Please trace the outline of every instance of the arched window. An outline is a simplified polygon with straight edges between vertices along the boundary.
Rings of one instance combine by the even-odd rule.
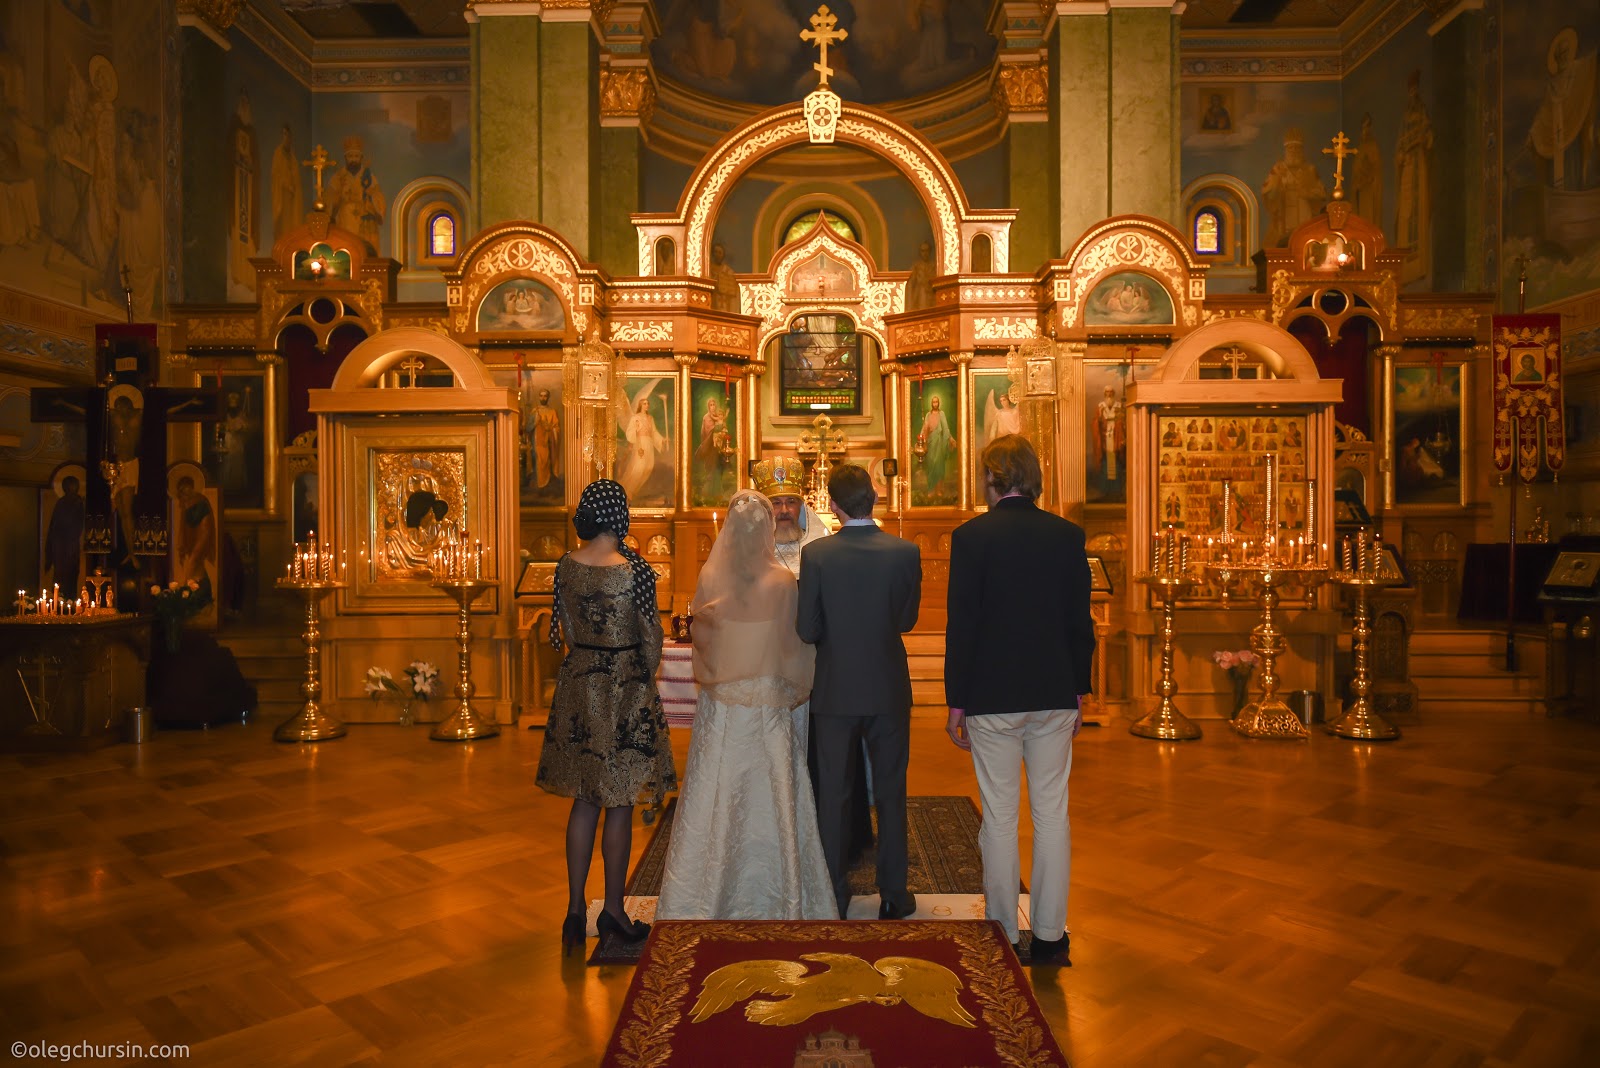
[[[988,273],[992,271],[992,240],[988,234],[978,234],[972,241],[970,270],[974,273]]]
[[[1193,221],[1193,246],[1195,253],[1203,255],[1218,255],[1222,253],[1222,223],[1218,211],[1208,207],[1197,212]]]
[[[670,276],[676,273],[675,250],[675,243],[670,237],[661,237],[656,242],[654,248],[654,276]]]
[[[454,257],[456,253],[456,220],[448,210],[440,210],[430,216],[427,227],[428,237],[428,256],[433,257]]]
[[[858,230],[853,223],[838,213],[835,208],[815,209],[803,213],[794,219],[785,229],[783,240],[785,244],[800,238],[812,229],[819,214],[825,215],[828,227],[837,235],[848,240],[859,242]]]

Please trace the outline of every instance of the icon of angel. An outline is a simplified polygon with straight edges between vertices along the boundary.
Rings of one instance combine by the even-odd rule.
[[[646,381],[635,393],[631,402],[618,399],[616,412],[619,431],[626,440],[626,446],[617,459],[616,480],[624,487],[632,504],[639,505],[641,492],[649,484],[658,466],[671,464],[670,426],[671,422],[669,402],[665,392],[659,388],[670,380],[663,376]],[[656,415],[659,403],[659,423]]]
[[[1021,433],[1020,410],[1010,397],[1010,387],[1008,382],[989,391],[980,411],[980,448],[1001,436]]]

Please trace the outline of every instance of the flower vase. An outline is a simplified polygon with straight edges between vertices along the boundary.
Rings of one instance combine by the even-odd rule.
[[[410,726],[414,724],[414,717],[412,709],[412,702],[408,700],[400,703],[399,725],[403,726]]]
[[[1233,692],[1233,709],[1231,718],[1236,718],[1249,701],[1249,681],[1253,670],[1247,667],[1242,670],[1237,667],[1228,669]]]

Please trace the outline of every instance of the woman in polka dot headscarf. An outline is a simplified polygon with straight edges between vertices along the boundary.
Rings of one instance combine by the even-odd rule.
[[[645,561],[624,543],[629,521],[628,500],[622,485],[603,479],[585,488],[572,518],[582,545],[564,556],[557,565],[551,639],[559,647],[564,636],[567,652],[559,671],[536,782],[547,791],[574,799],[566,831],[569,909],[561,936],[566,953],[582,944],[586,929],[586,887],[601,810],[606,811],[601,847],[604,870],[604,907],[596,923],[602,935],[634,942],[648,935],[649,925],[629,919],[623,908],[623,888],[631,849],[632,809],[643,793],[659,798],[676,787],[675,767],[655,677],[660,662],[663,634],[655,596],[656,576]]]

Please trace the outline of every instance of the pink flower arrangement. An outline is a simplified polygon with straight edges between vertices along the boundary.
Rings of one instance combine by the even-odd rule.
[[[1231,671],[1238,668],[1247,673],[1252,670],[1259,662],[1259,657],[1250,650],[1246,649],[1237,651],[1219,650],[1213,652],[1212,659],[1219,667]]]

